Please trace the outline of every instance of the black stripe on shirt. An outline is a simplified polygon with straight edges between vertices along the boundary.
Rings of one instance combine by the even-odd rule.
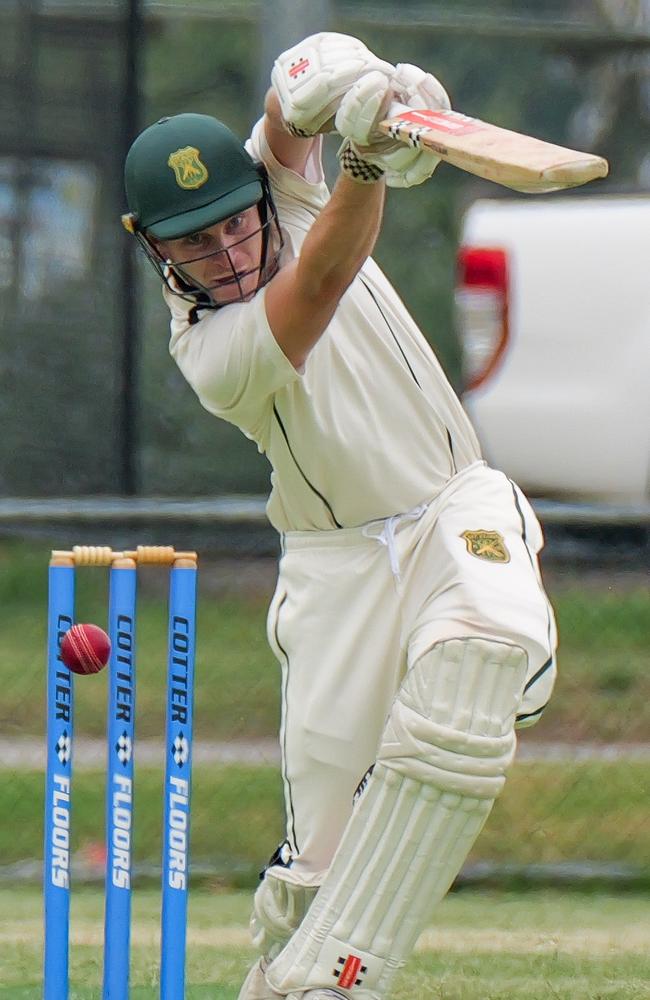
[[[366,289],[375,304],[403,358],[404,361],[413,379],[422,392],[422,387],[416,375],[400,342],[372,290],[365,280],[360,276],[360,281]],[[450,430],[443,424],[446,430],[452,469],[452,475],[457,473],[457,469]]]
[[[412,377],[420,389],[422,388],[403,348],[399,341],[386,316],[372,290],[363,278],[360,278],[361,282],[368,292],[380,313],[404,360]]]
[[[275,404],[273,405],[273,411],[286,443],[290,454],[301,476],[306,484],[325,506],[332,520],[337,528],[341,528],[342,526],[335,517],[333,510],[330,504],[327,500],[313,484],[308,479],[297,460],[292,448],[286,431]]]
[[[451,459],[452,465],[452,470],[453,474],[457,474],[457,469],[454,452],[452,439],[451,434],[448,428],[446,428],[447,436]]]

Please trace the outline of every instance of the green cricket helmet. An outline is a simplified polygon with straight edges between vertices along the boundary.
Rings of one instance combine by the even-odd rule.
[[[221,122],[211,116],[186,113],[162,119],[146,129],[136,138],[127,155],[124,171],[128,213],[122,217],[123,226],[138,238],[152,264],[172,292],[208,308],[215,308],[234,301],[243,301],[269,280],[277,270],[282,239],[265,167],[252,159],[237,136]],[[247,295],[231,254],[232,245],[184,260],[171,259],[168,245],[161,249],[161,241],[173,241],[208,229],[253,207],[258,207],[259,223],[252,234],[247,230],[246,240],[261,236],[261,252],[255,266],[258,280],[254,288],[247,279]],[[200,282],[192,271],[208,257],[215,258],[218,253],[223,276],[213,284]]]

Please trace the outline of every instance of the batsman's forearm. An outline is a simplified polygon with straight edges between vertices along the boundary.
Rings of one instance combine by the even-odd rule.
[[[342,174],[337,181],[331,197],[314,222],[305,239],[298,256],[282,267],[268,285],[265,297],[266,314],[272,333],[286,356],[296,369],[302,370],[309,354],[327,328],[342,297],[374,247],[380,228],[385,194],[383,179],[372,185],[362,185]]]
[[[385,197],[385,184],[382,180],[370,185],[357,183],[342,173],[337,180],[331,198],[311,228],[303,244],[298,264],[299,280],[314,286],[314,294],[339,297],[343,294],[373,250],[380,231]]]

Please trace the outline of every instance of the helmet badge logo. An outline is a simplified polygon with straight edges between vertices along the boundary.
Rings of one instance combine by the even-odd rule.
[[[173,170],[177,184],[183,189],[192,190],[201,187],[209,178],[208,170],[200,158],[199,150],[191,146],[186,146],[170,154],[167,163]]]

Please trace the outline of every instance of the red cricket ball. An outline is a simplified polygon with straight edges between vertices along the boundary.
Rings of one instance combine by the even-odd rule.
[[[109,658],[111,646],[109,637],[104,630],[93,624],[74,624],[65,634],[62,640],[60,650],[62,662],[72,671],[78,674],[88,674],[100,672],[106,665]]]

